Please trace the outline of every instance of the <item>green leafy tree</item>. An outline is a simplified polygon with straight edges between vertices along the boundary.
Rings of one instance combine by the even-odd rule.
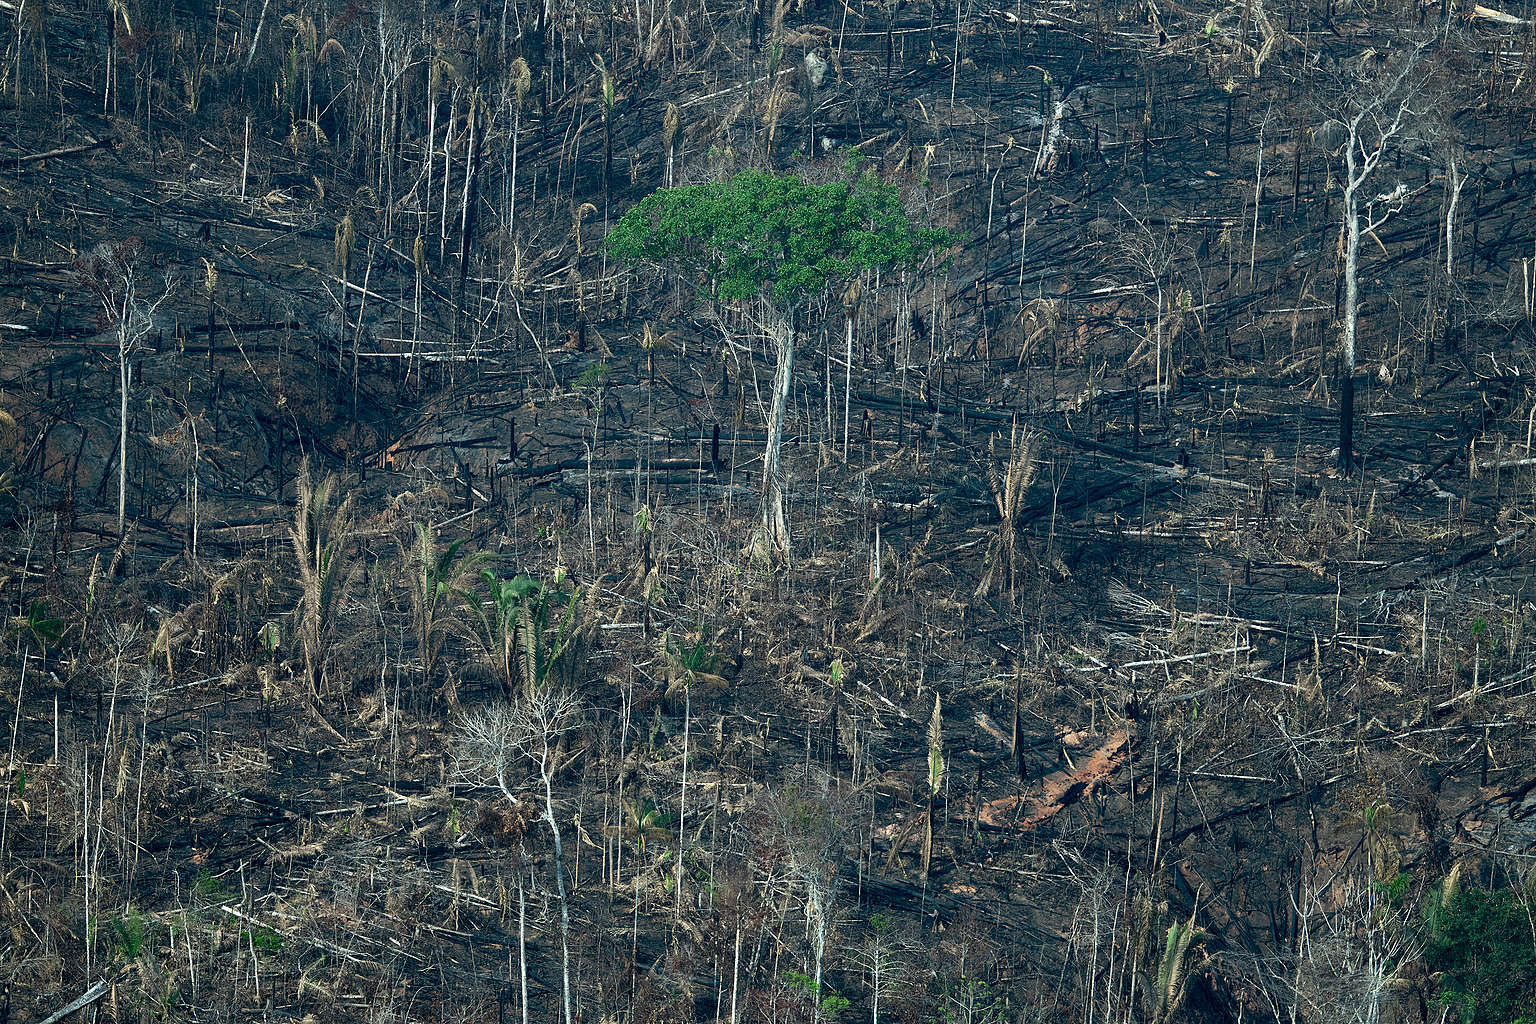
[[[759,302],[764,324],[776,347],[776,363],[764,461],[763,539],[780,558],[787,558],[790,540],[784,514],[784,482],[780,464],[780,450],[793,366],[796,333],[812,300],[838,281],[847,280],[868,269],[914,266],[949,241],[946,231],[915,228],[903,208],[897,189],[869,175],[817,185],[807,184],[798,177],[751,170],[720,182],[661,189],[622,216],[608,237],[609,252],[627,264],[649,263],[668,267],[699,283],[713,302]]]

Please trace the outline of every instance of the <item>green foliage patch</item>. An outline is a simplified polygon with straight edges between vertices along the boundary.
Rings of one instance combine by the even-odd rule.
[[[1430,970],[1439,974],[1439,998],[1454,1011],[1461,1024],[1531,1024],[1536,1007],[1536,928],[1533,924],[1532,910],[1523,894],[1513,889],[1489,890],[1469,887],[1432,906],[1428,914],[1425,957]]]
[[[912,264],[950,241],[947,231],[912,227],[895,188],[866,173],[855,179],[812,185],[793,175],[781,176],[750,169],[724,181],[659,190],[625,213],[606,240],[610,253],[621,262],[668,264],[712,283],[717,299],[747,300],[767,291],[774,301],[790,307],[834,282],[866,269]]]

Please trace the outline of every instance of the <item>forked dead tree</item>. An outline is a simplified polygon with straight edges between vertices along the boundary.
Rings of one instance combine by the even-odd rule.
[[[527,692],[516,703],[500,703],[461,719],[458,732],[458,764],[460,775],[475,782],[494,785],[516,809],[525,806],[518,769],[526,760],[535,769],[535,784],[543,788],[543,819],[551,833],[557,896],[560,913],[563,1024],[573,1024],[573,1006],[571,992],[570,912],[564,876],[563,837],[553,791],[556,777],[563,765],[560,752],[563,738],[575,725],[581,714],[581,700],[571,691],[550,688]]]
[[[140,349],[145,338],[154,330],[156,313],[174,292],[174,281],[168,274],[157,296],[145,291],[148,268],[144,243],[135,236],[120,241],[100,243],[76,263],[75,270],[82,284],[96,296],[101,306],[100,325],[112,331],[116,342],[119,384],[118,491],[117,525],[120,536],[125,528],[126,511],[129,420],[133,357]]]
[[[1340,242],[1343,261],[1343,302],[1339,365],[1340,390],[1338,467],[1345,475],[1353,470],[1356,345],[1359,299],[1359,251],[1362,237],[1371,235],[1402,209],[1411,192],[1404,182],[1372,195],[1373,184],[1384,157],[1422,134],[1421,115],[1425,108],[1424,43],[1405,48],[1401,54],[1378,69],[1376,55],[1368,54],[1332,88],[1325,120],[1316,136],[1343,164]]]

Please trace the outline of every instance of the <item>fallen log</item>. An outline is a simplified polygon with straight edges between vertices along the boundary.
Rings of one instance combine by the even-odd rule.
[[[1014,827],[1021,832],[1032,831],[1078,800],[1092,792],[1093,788],[1108,779],[1123,765],[1133,744],[1134,735],[1126,730],[1114,735],[1076,769],[1056,772],[1044,778],[1036,795],[1020,794],[989,802],[981,807],[978,817],[979,823],[996,828]],[[1009,820],[1021,814],[1028,815],[1014,826]]]
[[[104,996],[115,982],[122,972],[110,979],[100,979],[82,994],[59,1010],[38,1023],[40,1024],[54,1024],[79,1011],[89,1006]]]
[[[105,147],[112,147],[116,145],[116,138],[110,137],[85,144],[57,148],[39,153],[17,156],[7,161],[14,169],[25,165],[40,162],[50,159],[81,155]]]

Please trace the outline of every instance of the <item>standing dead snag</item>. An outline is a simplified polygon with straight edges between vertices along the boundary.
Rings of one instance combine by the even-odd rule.
[[[127,479],[129,402],[132,382],[132,356],[138,352],[143,341],[154,328],[154,315],[175,289],[173,280],[168,274],[158,297],[151,299],[144,294],[143,287],[147,268],[145,246],[138,237],[130,237],[119,242],[99,244],[75,263],[75,271],[82,284],[96,295],[101,305],[100,325],[113,331],[117,345],[119,385],[118,501],[118,529],[121,536],[125,524]]]
[[[1176,268],[1187,255],[1187,247],[1168,229],[1154,229],[1147,218],[1133,218],[1137,229],[1123,239],[1123,262],[1130,272],[1145,279],[1152,291],[1155,317],[1150,327],[1142,333],[1140,353],[1150,349],[1154,359],[1154,393],[1158,409],[1162,410],[1176,379],[1172,347],[1181,325],[1177,315],[1169,317],[1184,306],[1187,295],[1175,290]]]
[[[515,703],[502,703],[463,718],[458,729],[458,765],[460,774],[476,782],[493,785],[518,809],[524,805],[516,769],[526,757],[536,772],[535,784],[542,785],[544,801],[543,819],[551,831],[558,904],[560,909],[563,1024],[573,1024],[570,952],[570,915],[563,869],[563,839],[553,797],[553,780],[563,764],[558,753],[564,736],[578,721],[582,705],[577,695],[565,690],[533,689]]]
[[[812,186],[797,178],[747,170],[723,182],[658,190],[624,215],[607,238],[609,251],[622,262],[660,264],[694,279],[713,302],[757,302],[762,329],[775,341],[776,361],[763,470],[762,546],[780,560],[788,560],[790,538],[784,512],[784,480],[780,462],[783,427],[789,399],[797,331],[813,303],[832,283],[852,278],[865,269],[915,266],[950,240],[946,231],[914,228],[904,211],[896,188],[868,175]]]
[[[1340,246],[1344,264],[1343,276],[1344,294],[1339,366],[1340,388],[1338,468],[1347,475],[1353,469],[1353,432],[1357,326],[1359,246],[1362,236],[1371,235],[1402,207],[1411,192],[1403,182],[1372,197],[1368,190],[1384,156],[1412,140],[1419,127],[1424,109],[1423,43],[1412,47],[1376,72],[1373,55],[1366,55],[1333,90],[1325,112],[1327,117],[1316,136],[1343,164]]]

